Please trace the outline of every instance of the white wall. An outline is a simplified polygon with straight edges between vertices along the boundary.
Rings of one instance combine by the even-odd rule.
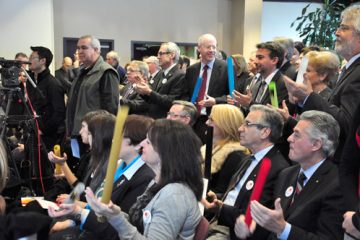
[[[292,28],[290,28],[291,23],[299,16],[301,16],[302,9],[309,3],[291,3],[269,2],[263,2],[262,21],[262,27],[261,42],[269,41],[278,36],[290,37],[295,41],[301,40],[295,30],[297,24]],[[320,4],[312,3],[308,9],[308,11],[312,11],[321,6]]]
[[[228,28],[230,19],[228,15],[229,8],[228,5],[231,0],[135,0],[128,1],[112,0],[105,0],[101,1],[97,0],[59,0],[54,2],[55,46],[57,65],[60,66],[63,50],[63,37],[79,37],[86,34],[91,34],[98,38],[109,39],[115,39],[115,51],[119,52],[122,64],[129,62],[131,53],[130,44],[131,40],[158,41],[168,41],[196,43],[199,35],[209,32],[218,36],[220,47],[230,45],[227,41],[229,32]]]
[[[242,18],[235,15],[245,12],[245,16],[249,14],[247,9],[239,9],[239,6],[247,6],[252,0],[242,0],[244,4],[234,3],[241,0],[101,0],[9,0],[0,0],[0,35],[1,39],[0,52],[0,57],[12,59],[17,52],[21,51],[30,54],[29,46],[42,45],[47,47],[54,51],[56,68],[61,65],[63,50],[63,37],[79,37],[86,34],[92,34],[98,38],[115,39],[115,50],[119,52],[122,57],[121,64],[129,62],[131,53],[130,40],[187,42],[195,43],[199,35],[207,32],[215,34],[218,38],[219,48],[229,53],[233,52],[246,53],[249,44],[244,44],[248,39],[246,34],[249,30],[243,29],[245,37],[243,44],[243,52],[239,43],[239,33],[243,23],[231,22],[233,20],[237,21]],[[261,41],[271,40],[274,36],[288,36],[296,40],[300,39],[294,29],[290,27],[291,22],[300,14],[302,8],[308,3],[289,3],[263,2],[262,13],[258,13],[261,27]],[[312,10],[319,4],[312,4]],[[255,8],[256,12],[262,9]]]
[[[14,59],[16,52],[23,52],[29,55],[31,53],[30,46],[44,46],[53,51],[54,49],[54,34],[53,11],[53,0],[0,0],[0,37],[1,41],[0,48],[0,57],[3,57],[7,59]]]

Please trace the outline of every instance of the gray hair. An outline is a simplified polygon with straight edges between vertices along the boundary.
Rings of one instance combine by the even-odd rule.
[[[352,22],[352,23],[357,34],[360,35],[360,4],[353,4],[345,9],[341,14],[341,19],[344,21],[348,22]]]
[[[280,113],[279,113],[274,109],[264,105],[257,104],[250,106],[250,112],[255,111],[259,111],[263,114],[261,114],[261,119],[259,119],[259,123],[269,128],[270,128],[271,132],[269,136],[269,138],[270,142],[275,143],[279,140],[282,135],[283,128],[284,124],[283,119]]]
[[[108,56],[114,60],[117,61],[118,65],[120,62],[120,57],[117,52],[113,51],[111,51],[107,53],[107,57]]]
[[[91,40],[90,44],[92,48],[97,49],[98,49],[98,52],[101,53],[101,45],[99,39],[96,38],[91,35],[83,35],[85,36],[81,36],[80,39],[85,39],[89,38]]]
[[[155,64],[157,69],[160,69],[159,63],[159,59],[155,56],[151,56],[143,60],[146,62],[150,62]]]
[[[310,110],[312,111],[307,111],[301,114],[300,119],[301,120],[310,122],[312,126],[306,129],[307,134],[309,135],[311,139],[320,139],[322,142],[322,151],[325,158],[333,156],[335,152],[339,142],[340,128],[338,122],[334,118],[334,117],[327,113],[320,111],[314,110]]]
[[[294,49],[295,47],[294,42],[291,38],[281,37],[276,37],[275,36],[274,41],[278,43],[283,47],[284,51],[286,51],[286,56],[284,57],[288,60],[292,60],[291,59],[294,53]]]
[[[176,43],[170,42],[165,42],[167,43],[163,43],[162,42],[161,47],[166,47],[167,51],[171,53],[174,53],[175,54],[174,59],[174,63],[177,63],[179,60],[180,54],[180,50]]]
[[[179,105],[183,106],[183,110],[182,111],[186,113],[190,118],[190,123],[188,123],[192,126],[195,122],[197,118],[198,114],[198,112],[196,107],[193,103],[186,101],[180,100],[176,100],[172,102],[172,105]]]
[[[213,35],[208,33],[206,34],[201,35],[198,39],[198,46],[202,45],[205,40],[207,39],[211,39],[211,38],[215,40],[216,42],[216,37]]]
[[[144,62],[142,61],[134,60],[130,62],[130,65],[135,65],[139,70],[143,76],[147,78],[149,75],[149,69],[148,65]]]

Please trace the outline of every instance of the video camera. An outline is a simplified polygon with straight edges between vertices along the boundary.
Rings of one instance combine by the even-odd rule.
[[[1,65],[0,72],[1,76],[0,81],[1,81],[1,85],[6,88],[14,88],[19,86],[19,83],[18,78],[21,71],[22,71],[21,66],[23,64],[30,64],[30,62],[15,60],[7,60],[3,58],[0,57],[0,67]]]

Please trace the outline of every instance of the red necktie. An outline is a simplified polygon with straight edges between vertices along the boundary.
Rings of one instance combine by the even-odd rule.
[[[207,75],[208,65],[205,65],[203,68],[202,81],[200,89],[198,95],[196,103],[197,108],[200,113],[201,111],[201,106],[198,105],[198,103],[204,99],[206,89],[207,81]]]
[[[252,219],[250,207],[251,202],[255,200],[259,202],[265,183],[266,183],[266,179],[268,175],[271,168],[271,160],[266,157],[262,159],[262,161],[255,182],[250,198],[247,208],[245,216],[245,223],[249,226],[251,225]]]

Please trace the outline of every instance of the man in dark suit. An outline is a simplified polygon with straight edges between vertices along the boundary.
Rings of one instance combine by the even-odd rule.
[[[278,37],[274,38],[274,41],[278,43],[283,47],[284,51],[284,58],[281,66],[279,70],[282,74],[286,76],[295,81],[297,77],[297,73],[295,65],[291,64],[291,59],[294,53],[295,48],[293,40],[291,38],[281,37]]]
[[[276,86],[277,96],[278,102],[280,103],[288,97],[287,92],[284,81],[283,76],[279,70],[282,64],[284,56],[284,51],[282,47],[278,43],[274,42],[267,42],[258,44],[257,43],[256,62],[257,69],[261,76],[256,82],[255,86],[246,94],[242,94],[234,90],[234,100],[241,104],[242,109],[246,112],[251,105],[256,104],[271,104],[269,88],[270,83],[274,82]]]
[[[159,63],[163,71],[163,75],[159,81],[155,83],[151,89],[149,83],[143,82],[137,84],[135,89],[141,96],[149,105],[148,115],[154,119],[161,118],[166,118],[167,113],[171,106],[173,101],[176,100],[181,99],[182,95],[183,95],[185,82],[184,81],[184,75],[183,71],[178,68],[177,63],[180,56],[180,49],[174,42],[169,42],[161,44],[158,54]]]
[[[275,186],[275,208],[269,208],[256,201],[251,201],[251,213],[254,221],[260,226],[272,232],[268,239],[343,239],[343,230],[341,226],[343,212],[343,198],[340,190],[337,167],[328,158],[333,155],[337,146],[340,129],[338,123],[332,116],[327,113],[318,111],[307,111],[300,116],[300,120],[294,129],[294,132],[288,139],[290,146],[289,158],[298,164],[283,170],[280,174],[277,182]],[[237,223],[235,230],[238,237],[243,238],[246,231]]]
[[[197,80],[200,76],[203,78],[202,84],[204,85],[203,90],[204,88],[203,94],[201,94],[201,87],[200,89],[195,103],[199,110],[200,116],[194,126],[196,132],[203,142],[205,141],[205,136],[207,116],[210,114],[212,105],[222,103],[226,103],[226,96],[229,92],[228,87],[228,78],[226,61],[216,59],[215,56],[217,45],[217,39],[211,34],[204,34],[198,38],[198,50],[200,54],[201,61],[192,65],[187,69],[185,78],[186,80],[187,88],[185,92],[185,98],[191,100]],[[203,71],[205,67],[206,71]],[[205,75],[207,79],[204,79]]]
[[[360,16],[359,15],[359,5],[355,5],[350,7],[342,13],[342,21],[335,34],[336,36],[335,48],[336,52],[347,60],[347,63],[343,69],[330,97],[328,101],[324,99],[318,94],[313,91],[310,83],[298,84],[292,81],[286,81],[286,83],[289,93],[295,97],[298,104],[303,107],[303,111],[312,110],[317,110],[324,111],[332,115],[339,123],[341,129],[340,134],[340,144],[335,154],[335,161],[340,161],[344,143],[348,134],[349,130],[356,108],[360,103],[360,83],[359,79],[360,73],[360,30],[358,24]]]
[[[72,63],[73,63],[72,59],[69,57],[64,57],[62,64],[62,67],[55,71],[55,78],[60,82],[64,89],[66,93],[68,93],[70,89],[72,81],[73,81],[75,77],[76,77],[72,67]]]
[[[260,202],[269,207],[273,207],[274,195],[274,186],[280,171],[289,165],[275,146],[274,142],[281,136],[283,125],[282,117],[275,110],[263,105],[253,105],[243,125],[239,127],[240,139],[240,144],[250,149],[253,154],[244,160],[239,169],[235,174],[230,182],[228,189],[222,199],[222,201],[218,200],[215,193],[209,192],[208,196],[214,198],[212,204],[203,199],[204,206],[208,209],[216,210],[218,220],[217,224],[212,224],[212,230],[210,239],[218,239],[229,233],[231,239],[236,239],[234,231],[234,225],[240,215],[244,215],[248,206],[253,189],[263,158],[269,158],[271,162],[271,168],[266,180]],[[252,239],[263,239],[267,237],[269,232],[257,227]],[[227,226],[230,231],[225,228],[219,226]],[[220,234],[217,230],[222,229]]]
[[[159,60],[158,58],[154,56],[151,56],[143,60],[148,65],[149,71],[149,73],[148,82],[151,88],[152,88],[157,85],[157,83],[161,80],[162,76],[162,71],[159,64]]]

